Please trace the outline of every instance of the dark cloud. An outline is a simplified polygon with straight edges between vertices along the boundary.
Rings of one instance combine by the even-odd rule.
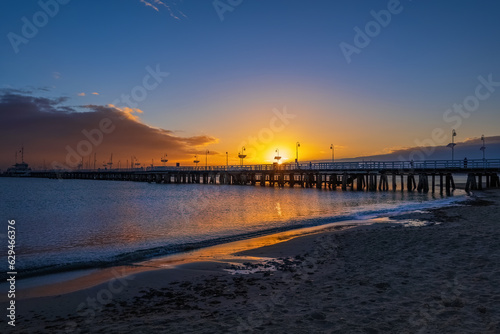
[[[54,98],[37,97],[4,90],[0,97],[0,130],[3,138],[0,144],[0,165],[4,168],[13,164],[15,151],[24,144],[26,162],[36,166],[42,165],[44,160],[48,167],[55,161],[60,165],[73,166],[77,163],[78,157],[83,157],[85,163],[96,154],[99,165],[108,160],[112,152],[114,156],[113,161],[121,160],[122,166],[134,155],[140,162],[150,163],[153,158],[158,163],[163,154],[168,154],[169,160],[173,162],[191,159],[192,155],[201,151],[200,146],[216,142],[216,138],[209,136],[179,137],[174,135],[172,131],[153,127],[140,122],[131,110],[123,110],[110,106],[89,105],[78,107],[70,107],[62,105],[68,99],[64,97]]]
[[[15,88],[3,88],[1,89],[0,90],[0,94],[4,95],[5,94],[32,94],[34,89],[30,88],[19,89]]]

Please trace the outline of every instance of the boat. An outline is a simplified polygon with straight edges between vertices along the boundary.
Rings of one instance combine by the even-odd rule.
[[[22,147],[20,151],[21,153],[21,163],[17,163],[17,154],[18,152],[16,150],[16,162],[12,167],[8,168],[4,174],[4,175],[8,176],[17,177],[27,177],[31,175],[31,169],[28,164],[24,161],[24,147]]]
[[[5,173],[7,176],[22,177],[26,177],[31,175],[31,169],[27,163],[23,162],[19,163],[17,163],[11,167],[7,169]]]

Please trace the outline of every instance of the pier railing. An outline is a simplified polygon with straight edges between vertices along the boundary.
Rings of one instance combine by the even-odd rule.
[[[372,191],[380,190],[385,191],[389,190],[391,180],[392,190],[398,189],[412,191],[435,192],[436,186],[443,193],[451,194],[455,187],[453,174],[468,173],[466,190],[483,189],[483,183],[486,188],[500,188],[500,180],[497,174],[500,170],[500,159],[489,159],[487,160],[464,160],[460,161],[450,160],[414,161],[360,161],[354,162],[270,164],[257,165],[221,166],[153,166],[145,168],[124,169],[68,170],[33,171],[21,175],[5,173],[1,176],[23,176],[64,179],[80,179],[126,181],[138,181],[161,184],[166,183],[189,184],[193,183],[235,185],[286,186],[293,187],[297,185],[308,188],[314,187],[320,189],[324,188],[335,189],[340,185],[343,190],[352,189]],[[396,179],[400,179],[399,186]]]
[[[468,161],[458,160],[440,160],[414,161],[369,161],[314,163],[294,163],[272,164],[248,165],[240,165],[198,166],[191,166],[169,167],[157,166],[144,168],[138,170],[153,171],[249,171],[263,171],[282,170],[286,171],[317,170],[347,171],[384,170],[407,170],[411,169],[428,170],[453,169],[466,171],[472,169],[500,169],[500,159],[477,159]]]
[[[87,169],[80,169],[74,171],[89,172],[97,171],[102,172],[164,172],[187,171],[215,171],[219,172],[224,171],[230,172],[259,171],[307,171],[311,170],[320,171],[373,171],[390,170],[394,171],[399,170],[426,170],[430,171],[437,170],[452,170],[456,172],[465,172],[473,170],[500,170],[500,159],[472,159],[467,161],[461,160],[437,160],[415,161],[359,161],[345,162],[297,163],[242,165],[189,166],[153,166],[137,168]],[[54,172],[54,170],[46,170],[45,172]],[[34,172],[43,172],[37,170]]]

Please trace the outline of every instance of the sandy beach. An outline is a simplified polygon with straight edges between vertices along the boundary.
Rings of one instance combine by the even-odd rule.
[[[500,231],[500,190],[490,190],[476,194],[462,205],[393,217],[399,223],[383,223],[341,230],[332,227],[317,233],[238,253],[256,260],[242,261],[235,260],[186,263],[171,269],[156,270],[125,276],[118,270],[112,280],[94,287],[61,295],[18,300],[16,325],[13,329],[4,322],[2,331],[21,333],[76,333],[80,332],[135,333],[363,333],[500,333]]]

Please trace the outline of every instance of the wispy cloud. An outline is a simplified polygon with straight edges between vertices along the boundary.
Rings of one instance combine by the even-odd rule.
[[[121,108],[115,106],[111,104],[107,105],[108,109],[109,108],[115,109],[121,112],[122,112],[125,117],[125,118],[139,122],[139,116],[135,115],[137,114],[141,114],[144,112],[140,109],[136,108],[131,108],[127,107]],[[94,106],[85,106],[91,108]]]
[[[81,92],[76,95],[78,96],[82,96],[82,97],[87,95],[87,93],[83,92]],[[101,95],[97,92],[93,92],[89,94],[96,95]]]
[[[164,2],[160,0],[140,0],[140,2],[144,4],[144,5],[153,9],[158,12],[160,11],[159,7],[164,7],[169,13],[169,15],[175,19],[180,20],[179,16],[181,16],[185,18],[187,17],[184,13],[176,8],[177,4],[173,1],[168,5]]]
[[[159,9],[151,3],[150,2],[143,0],[139,0],[147,6],[151,7],[152,8],[158,12],[159,12]]]
[[[61,73],[57,72],[53,72],[52,75],[54,79],[60,79],[61,77]]]

